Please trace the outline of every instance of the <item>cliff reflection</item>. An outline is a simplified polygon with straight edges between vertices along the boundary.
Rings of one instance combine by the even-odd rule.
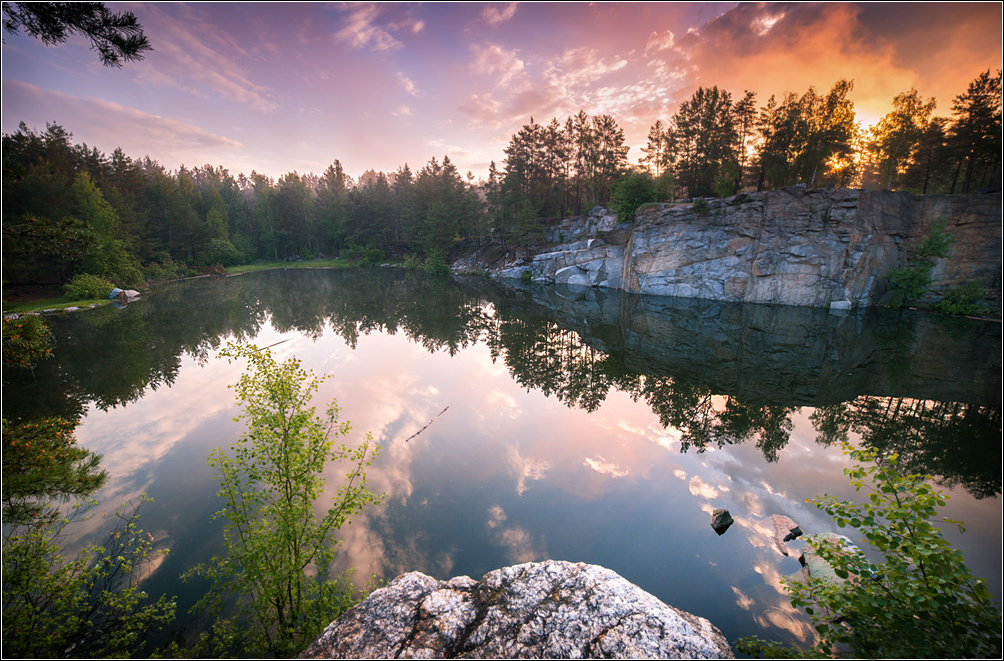
[[[229,278],[209,278],[162,286],[125,309],[104,308],[52,318],[56,359],[40,364],[34,375],[4,374],[4,416],[13,421],[56,415],[76,420],[91,404],[103,410],[137,400],[145,391],[174,383],[184,355],[204,362],[223,342],[254,337],[266,323],[281,332],[296,331],[320,342],[328,327],[353,348],[361,335],[376,331],[403,334],[430,351],[453,353],[482,341],[519,384],[557,398],[568,406],[594,412],[614,388],[648,404],[664,427],[678,430],[682,451],[754,442],[768,461],[776,461],[791,436],[793,412],[804,406],[815,407],[811,418],[821,443],[832,443],[854,432],[866,444],[900,453],[911,470],[931,473],[982,498],[1000,492],[1000,325],[941,319],[880,311],[838,316],[820,310],[646,297],[603,290],[501,285],[484,279],[454,280],[388,269],[334,271],[280,270]]]

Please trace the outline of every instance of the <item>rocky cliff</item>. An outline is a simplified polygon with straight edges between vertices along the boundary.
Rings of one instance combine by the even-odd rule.
[[[614,213],[598,207],[585,217],[567,219],[547,229],[545,241],[532,249],[492,264],[483,253],[456,262],[454,271],[487,270],[502,278],[531,277],[534,281],[599,286],[628,291],[690,298],[837,308],[863,307],[878,304],[887,290],[890,271],[907,264],[910,248],[922,241],[936,222],[944,221],[952,239],[950,254],[934,265],[929,300],[936,300],[956,286],[973,281],[987,290],[987,303],[997,310],[1001,309],[1001,195],[923,196],[897,192],[838,189],[808,189],[797,186],[759,193],[746,193],[723,199],[706,199],[646,206],[631,223],[617,223]]]
[[[507,567],[487,573],[479,582],[465,576],[442,581],[414,571],[400,576],[334,621],[303,654],[300,658],[733,658],[733,653],[723,634],[705,619],[668,606],[610,570],[598,566],[550,560]]]

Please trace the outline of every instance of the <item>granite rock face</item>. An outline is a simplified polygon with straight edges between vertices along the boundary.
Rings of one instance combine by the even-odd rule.
[[[669,606],[604,567],[553,561],[510,566],[487,573],[479,582],[465,576],[442,581],[417,572],[403,574],[334,621],[300,658],[733,658],[733,652],[723,635],[708,621]]]
[[[618,224],[613,214],[599,207],[584,217],[568,219],[546,231],[547,246],[504,267],[489,270],[503,278],[521,277],[525,271],[537,282],[592,285],[642,293],[737,302],[769,303],[847,309],[878,304],[886,291],[891,270],[907,265],[910,248],[923,240],[934,223],[944,219],[953,239],[949,256],[938,260],[931,274],[930,300],[937,300],[952,287],[974,280],[990,292],[987,302],[999,311],[1001,303],[1001,195],[924,196],[898,192],[842,189],[810,189],[795,187],[730,197],[661,204],[637,214],[633,223]]]

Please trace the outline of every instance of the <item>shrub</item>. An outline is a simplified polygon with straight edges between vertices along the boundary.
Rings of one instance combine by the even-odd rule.
[[[930,275],[935,259],[947,256],[953,236],[945,230],[946,222],[942,219],[933,224],[924,240],[910,252],[906,266],[890,271],[890,286],[889,303],[895,307],[901,307],[913,305],[919,302],[927,292],[931,282]]]
[[[183,263],[174,261],[172,257],[165,250],[155,255],[156,261],[152,262],[144,267],[144,276],[147,282],[157,282],[182,278],[188,276],[195,275],[195,271]]]
[[[105,279],[99,276],[88,274],[77,274],[65,287],[66,295],[72,299],[98,299],[107,298],[114,287],[112,283]]]
[[[127,245],[124,241],[116,239],[100,240],[96,248],[82,263],[82,269],[89,273],[93,273],[124,286],[139,286],[143,281],[143,273],[135,257],[130,253]]]
[[[841,647],[849,648],[853,655],[862,658],[1001,658],[1001,613],[982,579],[973,578],[960,552],[950,546],[933,520],[937,508],[944,505],[946,497],[931,486],[929,477],[898,472],[898,454],[879,455],[876,450],[855,449],[844,442],[844,451],[859,463],[844,471],[857,491],[871,482],[868,502],[861,504],[824,496],[815,498],[815,505],[831,516],[839,527],[853,526],[883,555],[883,561],[875,564],[859,549],[823,536],[807,539],[805,543],[830,565],[839,581],[811,576],[807,582],[789,578],[782,579],[793,606],[805,609],[819,638],[809,653],[751,637],[738,640],[739,652],[760,656],[830,656]],[[964,530],[962,522],[952,522]]]
[[[405,255],[404,260],[405,267],[408,269],[415,270],[422,268],[423,262],[421,258],[417,255],[413,253]]]
[[[130,513],[118,511],[119,525],[103,546],[88,546],[74,558],[66,559],[57,541],[68,521],[48,526],[19,527],[3,539],[3,649],[5,657],[18,658],[102,658],[138,656],[149,635],[164,628],[173,621],[176,605],[172,597],[163,596],[153,602],[139,586],[142,577],[148,573],[156,555],[153,537],[138,528],[138,506]]]
[[[434,275],[449,274],[449,267],[441,251],[433,250],[427,257],[423,266],[423,269],[426,273]]]
[[[201,256],[203,264],[220,264],[224,266],[232,266],[238,264],[242,261],[242,254],[228,239],[214,238],[209,241],[208,245]]]
[[[86,510],[85,498],[102,486],[106,478],[98,455],[77,445],[74,433],[76,422],[53,417],[14,425],[3,419],[3,586],[3,655],[10,658],[125,657],[138,655],[149,634],[166,626],[174,618],[175,600],[166,596],[152,602],[139,586],[156,561],[155,539],[138,528],[138,505],[129,513],[122,509],[115,513],[120,522],[102,546],[89,545],[72,558],[60,542],[68,526]],[[77,501],[68,514],[67,501]]]
[[[624,222],[630,219],[642,204],[654,202],[657,200],[655,183],[651,175],[646,172],[631,172],[624,175],[614,183],[612,194],[613,206],[618,215],[618,221]]]
[[[985,301],[985,291],[978,283],[970,281],[949,291],[935,308],[939,311],[947,314],[965,316],[983,316],[989,312],[989,307]]]
[[[76,422],[57,417],[38,419],[16,425],[10,424],[5,418],[2,422],[3,447],[2,468],[2,502],[4,523],[11,526],[53,524],[62,516],[62,510],[55,502],[64,502],[89,495],[102,486],[107,474],[100,469],[100,456],[78,445],[74,433]]]
[[[373,246],[364,247],[357,244],[353,244],[344,250],[342,254],[349,259],[356,260],[360,266],[372,266],[377,265],[382,262],[385,257],[383,251]]]
[[[237,598],[236,617],[251,656],[266,652],[283,659],[302,651],[332,619],[354,602],[355,594],[346,575],[328,575],[338,542],[333,535],[366,505],[383,499],[366,488],[366,468],[379,451],[368,434],[358,447],[336,446],[333,436],[347,436],[351,425],[339,421],[337,404],[331,402],[323,419],[309,405],[322,380],[304,369],[295,357],[278,364],[267,349],[229,344],[220,354],[229,359],[246,359],[250,366],[234,387],[246,427],[245,434],[227,449],[217,448],[209,455],[209,463],[216,471],[225,505],[215,516],[226,520],[224,535],[225,553],[188,574],[209,577],[212,588],[199,604],[219,616],[223,599]],[[315,512],[315,504],[325,493],[325,472],[331,462],[344,462],[349,470],[326,510]]]

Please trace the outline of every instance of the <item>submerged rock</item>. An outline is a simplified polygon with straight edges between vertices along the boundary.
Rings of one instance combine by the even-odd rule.
[[[720,509],[715,509],[712,514],[711,526],[720,537],[734,522],[728,510]]]
[[[550,560],[501,568],[485,575],[479,582],[465,576],[442,581],[417,572],[401,575],[338,618],[302,653],[303,658],[734,658],[733,651],[720,631],[704,618],[673,608],[608,569],[594,565]]]

